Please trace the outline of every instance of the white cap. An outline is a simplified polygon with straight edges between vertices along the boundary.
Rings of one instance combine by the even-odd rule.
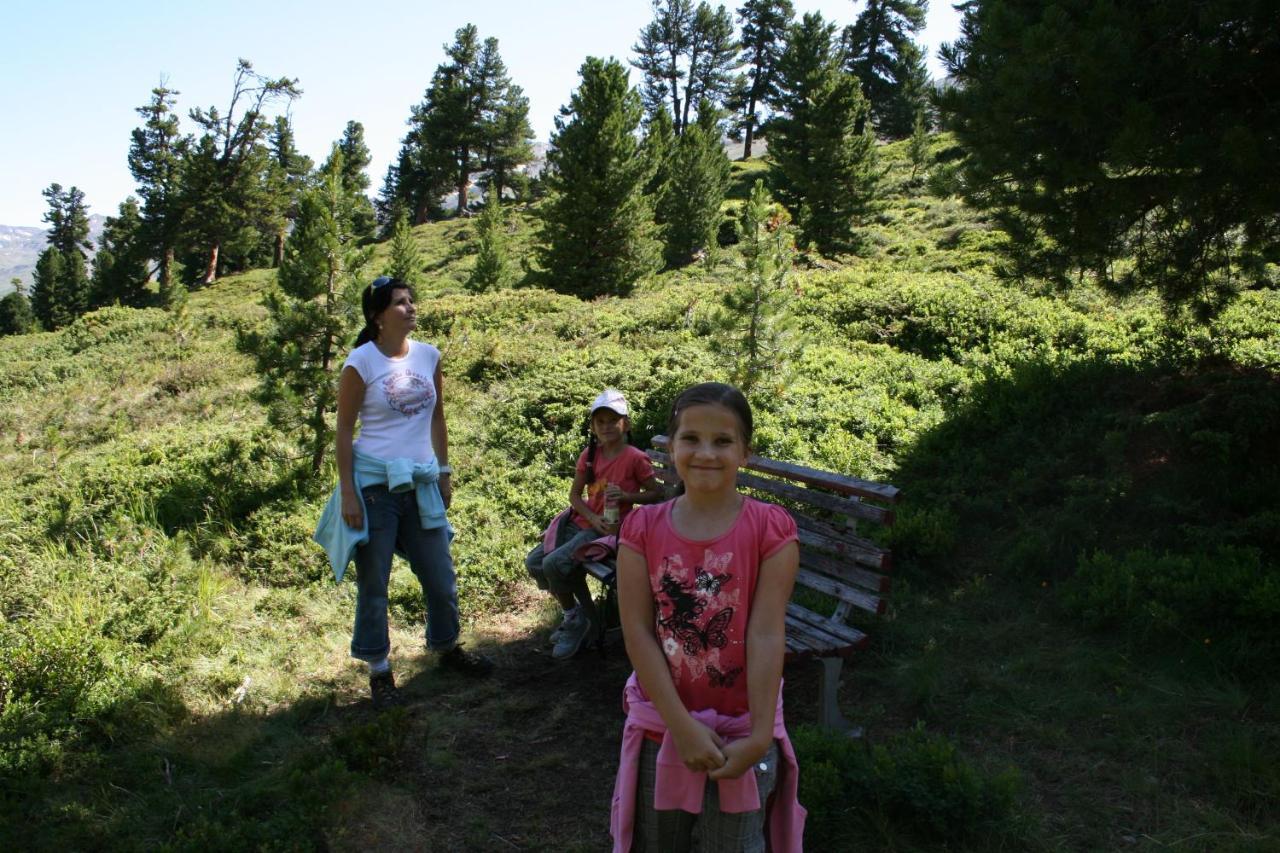
[[[591,403],[590,414],[602,408],[608,409],[623,417],[628,416],[629,412],[627,401],[622,393],[615,389],[607,388]]]

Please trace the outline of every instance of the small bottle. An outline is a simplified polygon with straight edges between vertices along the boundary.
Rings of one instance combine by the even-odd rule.
[[[603,517],[606,522],[610,524],[616,524],[619,520],[619,508],[617,499],[610,490],[613,484],[609,483],[607,486],[605,494]]]

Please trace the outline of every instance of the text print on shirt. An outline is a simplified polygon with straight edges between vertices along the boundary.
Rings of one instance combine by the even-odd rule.
[[[387,376],[381,384],[389,406],[406,417],[411,417],[425,410],[435,399],[434,383],[414,372],[406,370],[393,373]]]

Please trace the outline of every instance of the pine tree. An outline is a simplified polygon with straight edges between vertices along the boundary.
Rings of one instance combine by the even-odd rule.
[[[651,176],[649,161],[643,156],[636,134],[643,114],[639,95],[627,85],[627,71],[616,61],[589,57],[580,68],[581,83],[555,121],[556,129],[548,159],[547,184],[553,196],[543,209],[541,263],[553,288],[585,298],[608,294],[626,295],[640,279],[656,271],[660,247],[654,236],[652,201],[642,193]]]
[[[529,102],[521,87],[508,83],[488,112],[483,130],[485,150],[483,161],[488,173],[485,193],[494,193],[501,199],[505,190],[511,187],[519,198],[526,193],[528,178],[519,168],[532,160],[534,132],[528,118]]]
[[[285,239],[289,224],[296,219],[298,199],[313,168],[312,160],[298,151],[295,144],[293,128],[287,116],[277,116],[268,139],[270,158],[267,175],[269,212],[269,220],[272,227],[272,268],[278,267],[282,259]]]
[[[921,96],[921,92],[905,93],[912,72],[923,69],[923,53],[911,40],[924,27],[927,11],[927,0],[866,0],[866,6],[852,25],[845,28],[842,38],[848,70],[856,75],[871,106],[871,116],[881,135],[891,138],[903,138],[909,134],[914,113],[921,103],[898,103],[910,95]]]
[[[90,291],[92,308],[115,304],[132,307],[143,307],[148,297],[146,286],[149,278],[149,264],[146,244],[143,237],[143,223],[138,202],[131,196],[119,205],[118,216],[106,218],[98,252],[94,258]]]
[[[713,9],[703,1],[694,9],[691,0],[653,0],[654,18],[641,32],[639,41],[633,48],[638,57],[631,64],[644,73],[643,102],[650,113],[666,108],[669,99],[675,133],[680,136],[690,123],[692,106],[705,100],[717,109],[725,105],[740,87],[741,81],[735,72],[740,65],[732,18],[722,5]]]
[[[351,222],[355,233],[361,239],[373,238],[376,228],[376,216],[373,205],[366,194],[371,183],[366,171],[373,158],[366,143],[362,122],[349,121],[338,144],[343,160],[342,177],[345,191],[353,197],[356,208]]]
[[[779,373],[785,373],[799,347],[799,341],[790,307],[792,292],[788,277],[793,263],[794,241],[786,211],[773,200],[761,181],[757,179],[737,227],[745,273],[723,297],[715,322],[724,333],[713,338],[713,349],[728,359],[733,380],[747,393],[767,381],[777,381]]]
[[[874,168],[875,149],[866,100],[862,97],[857,79],[840,68],[840,54],[834,43],[834,25],[825,23],[820,15],[812,12],[791,28],[788,46],[779,64],[779,94],[773,105],[778,114],[768,125],[770,154],[774,162],[777,196],[796,217],[802,239],[826,255],[853,248],[855,218],[864,212],[877,183]]]
[[[651,176],[645,187],[645,193],[654,199],[656,209],[671,180],[671,165],[674,155],[677,141],[671,116],[666,109],[660,109],[649,115],[646,125],[642,151],[647,162]],[[664,224],[661,212],[655,209],[656,223]]]
[[[207,258],[199,281],[205,284],[215,281],[226,259],[219,256],[226,248],[243,257],[250,254],[260,242],[260,236],[252,231],[270,219],[271,195],[266,181],[271,155],[262,143],[271,124],[263,112],[267,105],[282,100],[288,103],[302,94],[294,78],[270,79],[256,72],[249,60],[239,59],[226,114],[213,107],[206,110],[194,108],[189,117],[205,131],[187,160],[182,179],[184,194],[182,202],[187,214],[188,237]]]
[[[400,209],[394,223],[390,240],[390,266],[385,273],[404,282],[412,287],[421,283],[423,266],[422,257],[406,211]]]
[[[332,439],[330,416],[336,405],[336,386],[332,373],[333,365],[355,323],[359,275],[371,253],[357,248],[351,222],[358,206],[354,195],[346,191],[342,173],[342,156],[336,145],[317,185],[303,193],[295,226],[286,243],[284,258],[276,276],[278,284],[264,299],[269,319],[263,329],[243,334],[238,345],[256,359],[261,382],[255,396],[268,406],[269,422],[292,436],[310,453],[312,475],[320,473],[325,451]]]
[[[69,310],[61,291],[64,276],[65,258],[62,252],[53,247],[48,247],[40,254],[34,269],[31,297],[31,307],[35,318],[45,330],[53,331],[70,323],[77,315]]]
[[[664,223],[664,257],[668,266],[675,267],[689,262],[698,251],[714,243],[722,217],[720,211],[728,189],[731,166],[720,142],[721,138],[715,110],[704,101],[698,108],[698,120],[676,141],[670,167],[670,180],[658,200],[657,211],[659,220]]]
[[[134,129],[128,157],[130,171],[139,185],[138,193],[142,200],[143,242],[147,247],[148,257],[158,261],[161,293],[170,293],[173,282],[176,247],[182,226],[181,185],[182,160],[187,154],[189,140],[179,134],[179,120],[173,109],[177,92],[162,85],[152,90],[152,99],[149,104],[135,110],[146,119],[143,127]]]
[[[29,301],[24,291],[22,280],[16,277],[11,280],[13,290],[0,299],[0,336],[25,334],[35,330],[36,320]]]
[[[516,168],[533,155],[529,142],[533,135],[527,119],[528,104],[522,90],[513,84],[499,53],[497,39],[488,38],[481,44],[476,26],[469,24],[456,32],[454,44],[445,46],[448,61],[438,66],[422,102],[411,109],[410,126],[393,171],[389,170],[380,207],[387,212],[397,203],[407,205],[416,224],[438,214],[440,197],[451,190],[455,192],[458,212],[466,214],[471,174],[488,168],[500,191]]]
[[[1219,309],[1241,288],[1274,288],[1280,255],[1280,178],[1274,162],[1280,123],[1272,95],[1280,54],[1274,4],[1235,0],[1208,4],[1179,0],[1143,5],[1139,21],[1128,5],[1097,1],[1048,5],[1025,0],[988,0],[966,6],[959,40],[943,53],[954,86],[939,95],[941,110],[966,152],[963,170],[967,199],[988,211],[1011,236],[1009,273],[1046,277],[1065,288],[1083,276],[1122,291],[1153,287],[1172,307],[1187,306],[1206,316]]]
[[[509,266],[506,247],[506,224],[498,197],[491,192],[477,222],[477,233],[479,245],[475,266],[468,281],[468,288],[476,293],[501,288],[509,276]]]
[[[43,217],[50,227],[47,237],[49,247],[38,259],[32,295],[32,305],[37,317],[47,329],[53,330],[66,325],[88,310],[90,295],[85,253],[93,248],[89,238],[88,210],[84,201],[84,194],[74,186],[64,191],[60,184],[54,183],[42,192],[50,207]]]
[[[785,48],[786,33],[794,17],[794,8],[790,0],[747,0],[737,11],[742,28],[741,38],[742,52],[739,60],[748,67],[746,85],[741,88],[731,106],[738,115],[735,127],[743,133],[743,160],[751,158],[756,131],[760,123],[759,108],[777,96],[776,75],[778,62]]]

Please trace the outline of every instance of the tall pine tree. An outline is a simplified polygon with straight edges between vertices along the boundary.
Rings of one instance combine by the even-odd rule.
[[[52,330],[63,327],[85,312],[90,304],[89,281],[86,264],[86,252],[94,248],[89,240],[88,210],[82,192],[73,186],[66,190],[55,182],[42,192],[50,207],[43,217],[50,227],[47,236],[49,246],[37,261],[31,301],[36,316],[46,329]]]
[[[1189,305],[1205,316],[1220,308],[1238,289],[1275,287],[1280,251],[1280,176],[1274,155],[1280,145],[1280,116],[1274,95],[1280,47],[1274,3],[1234,0],[1212,3],[1178,0],[1143,5],[1139,21],[1128,5],[1092,0],[1068,4],[1046,4],[1023,0],[986,0],[965,5],[961,40],[943,53],[956,86],[939,95],[943,112],[967,154],[963,170],[967,199],[990,211],[1011,236],[1010,272],[1045,276],[1066,287],[1083,275],[1120,290],[1153,287],[1173,306]]]
[[[413,287],[421,283],[423,268],[422,256],[405,211],[400,209],[394,222],[390,238],[390,264],[385,274],[400,280]]]
[[[147,248],[147,256],[158,262],[158,277],[162,293],[168,293],[172,287],[176,250],[182,227],[181,183],[182,161],[188,150],[189,140],[180,134],[178,117],[173,109],[177,92],[162,85],[152,90],[152,99],[147,105],[136,110],[146,121],[132,132],[127,164],[138,185],[138,194],[141,198],[142,240]]]
[[[98,250],[94,258],[90,292],[92,308],[114,304],[132,307],[143,307],[148,299],[147,284],[149,277],[148,247],[143,237],[143,222],[137,201],[131,196],[119,205],[118,216],[106,218]]]
[[[271,157],[267,168],[267,181],[268,221],[272,228],[272,267],[278,267],[283,257],[283,249],[288,227],[297,217],[298,200],[313,167],[313,160],[297,150],[291,121],[285,116],[276,116],[267,144]]]
[[[506,224],[499,197],[491,192],[477,221],[478,249],[476,263],[468,280],[468,288],[476,292],[482,292],[497,289],[504,285],[509,275],[509,266],[506,248]]]
[[[740,61],[747,66],[746,81],[730,105],[737,115],[735,127],[743,133],[743,160],[750,159],[757,129],[760,124],[759,108],[777,96],[776,80],[778,63],[784,50],[787,31],[794,18],[794,8],[790,0],[748,0],[736,11],[742,26]]]
[[[254,252],[262,237],[255,231],[269,221],[273,198],[266,180],[270,169],[270,153],[262,143],[272,124],[264,113],[267,106],[278,101],[290,102],[302,94],[295,79],[285,77],[272,79],[259,74],[248,60],[239,59],[231,94],[225,114],[216,107],[192,109],[189,117],[205,131],[187,159],[183,179],[183,202],[187,215],[187,235],[206,259],[199,280],[207,285],[218,277],[223,248],[233,248],[241,258]]]
[[[920,74],[927,78],[922,51],[912,39],[925,25],[928,0],[866,0],[866,5],[853,24],[844,29],[843,44],[847,59],[847,69],[856,75],[870,104],[871,116],[881,136],[896,139],[910,135],[915,113],[924,106],[927,94],[921,87]]]
[[[732,17],[723,6],[713,8],[704,1],[694,8],[690,0],[653,0],[654,19],[641,30],[640,37],[633,49],[637,56],[631,63],[644,74],[642,90],[645,107],[650,112],[670,108],[675,132],[679,136],[690,123],[693,106],[705,100],[718,110],[726,105],[742,85],[736,71],[740,64]]]
[[[795,216],[802,239],[816,246],[825,255],[853,248],[855,220],[865,209],[875,189],[874,138],[867,118],[868,106],[855,77],[841,69],[841,55],[834,40],[835,27],[813,12],[792,27],[787,48],[779,64],[779,93],[773,105],[778,115],[768,123],[769,145],[778,197]]]
[[[338,145],[342,158],[343,166],[342,175],[345,191],[352,196],[356,207],[352,219],[352,226],[355,234],[362,239],[373,238],[376,228],[376,214],[367,193],[371,182],[366,171],[372,160],[370,151],[365,141],[364,127],[359,121],[348,121]]]
[[[673,267],[688,263],[699,250],[710,247],[715,240],[722,217],[720,211],[728,189],[731,167],[720,141],[721,136],[715,110],[704,101],[698,109],[698,119],[675,143],[669,169],[669,179],[658,200],[657,211],[660,220],[664,223],[664,257],[668,265]]]
[[[555,120],[556,129],[548,159],[547,184],[553,195],[543,210],[542,237],[539,258],[553,288],[585,298],[608,294],[627,295],[637,281],[657,270],[660,246],[654,236],[652,201],[643,192],[650,177],[650,161],[643,155],[636,134],[642,118],[641,98],[628,84],[626,71],[618,61],[589,57],[580,68],[581,83]]]

